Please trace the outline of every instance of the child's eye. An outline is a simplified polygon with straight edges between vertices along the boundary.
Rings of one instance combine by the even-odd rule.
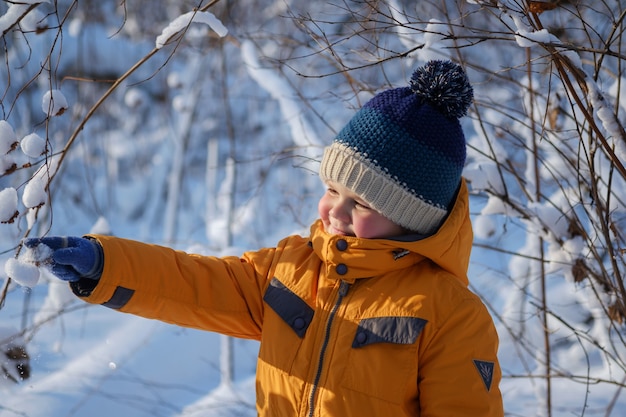
[[[369,209],[371,209],[367,204],[357,201],[355,202],[355,206],[361,209],[371,210]]]
[[[336,195],[338,194],[336,190],[332,188],[328,188],[327,191],[328,193],[332,195]]]

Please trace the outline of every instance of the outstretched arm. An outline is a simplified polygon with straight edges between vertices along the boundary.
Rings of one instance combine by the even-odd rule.
[[[220,258],[190,254],[165,247],[108,236],[93,235],[85,238],[73,237],[48,237],[26,241],[29,248],[43,243],[52,250],[49,261],[53,273],[59,278],[69,282],[74,293],[89,303],[100,304],[120,311],[179,325],[217,332],[245,338],[260,338],[263,310],[262,295],[266,285],[266,278],[274,250],[265,248],[266,256],[258,256],[256,264],[246,258],[230,257]]]

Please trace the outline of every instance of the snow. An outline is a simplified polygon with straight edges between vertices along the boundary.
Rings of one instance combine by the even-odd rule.
[[[193,11],[184,14],[176,18],[168,25],[156,39],[156,48],[159,49],[166,45],[172,37],[183,30],[192,23],[201,23],[205,24],[215,31],[220,37],[224,37],[228,32],[227,28],[223,25],[221,21],[215,17],[211,12]]]
[[[53,89],[45,92],[42,98],[42,110],[46,115],[51,116],[59,116],[63,114],[68,108],[68,103],[66,98],[60,90],[56,89]]]
[[[33,287],[38,283],[40,275],[39,268],[31,262],[13,258],[9,258],[5,264],[5,271],[6,275],[22,286],[27,287]]]
[[[558,38],[550,34],[547,29],[541,29],[541,30],[529,32],[520,29],[515,37],[517,42],[520,47],[527,48],[534,46],[538,43],[548,44],[553,43],[558,43]]]
[[[493,236],[497,231],[497,226],[493,220],[490,215],[479,215],[474,218],[473,223],[474,228],[476,237],[480,239],[487,239]]]
[[[497,194],[503,194],[505,191],[504,185],[502,180],[502,176],[498,168],[495,164],[483,163],[470,163],[464,170],[463,175],[472,185],[473,189],[478,190],[490,190]]]
[[[141,107],[145,105],[149,100],[145,93],[141,89],[137,88],[132,88],[125,94],[124,101],[125,105],[132,109],[136,109]]]
[[[0,191],[0,222],[7,222],[13,218],[15,214],[18,210],[18,199],[17,190],[12,187],[7,187]]]
[[[32,14],[33,12],[32,6],[44,3],[48,3],[52,0],[45,0],[41,1],[33,0],[21,0],[19,3],[11,4],[8,9],[4,15],[0,16],[0,32],[4,33],[7,31],[23,18],[24,15],[28,13],[30,8]]]
[[[5,120],[0,120],[0,155],[8,153],[13,147],[16,142],[17,144],[17,137],[15,132],[12,126]]]
[[[24,287],[33,287],[38,284],[42,270],[48,273],[48,267],[47,263],[52,253],[51,249],[45,245],[39,245],[34,248],[29,248],[24,245],[20,249],[18,256],[14,258],[9,258],[5,264],[5,271],[6,275],[19,284]]]
[[[589,77],[587,77],[587,83],[588,97],[593,106],[596,110],[596,114],[602,123],[602,125],[609,135],[615,138],[620,138],[622,135],[619,122],[617,119],[613,110],[606,101],[602,93],[595,82],[591,81]]]
[[[425,30],[424,39],[424,47],[418,54],[422,62],[426,62],[430,60],[435,60],[446,59],[449,54],[446,50],[447,45],[446,40],[446,35],[448,32],[447,24],[435,19],[430,19],[430,20]]]
[[[286,82],[270,69],[265,69],[261,66],[255,46],[249,41],[244,41],[241,48],[243,60],[252,78],[280,104],[282,114],[290,127],[292,136],[298,146],[320,146],[322,142],[305,120],[299,117],[303,112],[298,96]]]
[[[28,156],[34,158],[40,157],[45,153],[46,149],[46,141],[42,137],[35,133],[31,133],[23,138],[20,142],[20,146],[23,152]]]
[[[153,43],[153,34],[144,42],[110,34],[120,27],[95,27],[70,12],[62,39],[47,32],[27,36],[29,60],[6,44],[7,61],[21,66],[7,83],[6,65],[0,71],[8,104],[20,85],[30,85],[12,108],[6,103],[0,125],[0,173],[14,169],[10,175],[0,176],[0,282],[7,291],[6,305],[0,310],[0,346],[25,341],[31,355],[32,377],[18,385],[0,377],[0,417],[30,416],[156,416],[199,417],[254,416],[256,341],[232,340],[235,369],[231,380],[223,380],[222,336],[173,326],[82,303],[42,263],[47,255],[18,246],[27,230],[30,236],[102,233],[152,242],[207,255],[227,256],[274,243],[288,233],[306,234],[323,188],[315,174],[321,149],[371,91],[360,88],[358,71],[341,74],[337,82],[315,77],[292,77],[263,56],[269,51],[284,59],[280,47],[264,37],[253,42],[244,37],[234,21],[228,31],[217,17],[207,12],[187,12],[170,20]],[[476,242],[469,274],[472,289],[485,300],[496,321],[501,339],[500,358],[505,376],[501,386],[508,415],[545,416],[545,384],[542,363],[544,328],[537,306],[541,299],[539,258],[544,255],[548,301],[554,307],[547,323],[554,346],[552,361],[562,374],[553,379],[553,416],[618,416],[626,405],[626,397],[614,381],[624,376],[618,359],[624,360],[617,330],[604,317],[595,286],[588,277],[576,276],[572,266],[584,262],[589,269],[604,267],[594,264],[583,237],[572,232],[568,213],[595,209],[587,191],[573,187],[576,175],[587,176],[591,169],[583,164],[574,172],[558,152],[583,153],[581,139],[573,132],[567,141],[545,129],[539,145],[546,162],[540,169],[541,179],[562,172],[565,179],[554,189],[542,189],[544,200],[532,202],[496,161],[507,160],[524,174],[515,179],[526,186],[538,185],[527,162],[529,133],[510,123],[507,113],[527,124],[522,108],[530,112],[531,97],[518,90],[501,89],[473,71],[479,65],[497,73],[506,65],[526,69],[527,49],[549,43],[581,70],[583,61],[546,30],[534,31],[519,15],[503,13],[502,19],[515,28],[506,49],[466,45],[458,51],[479,56],[469,66],[482,112],[465,120],[469,159],[464,172],[472,191],[471,210]],[[59,154],[93,96],[101,97],[96,83],[50,77],[77,73],[75,63],[81,62],[81,70],[101,80],[119,76],[155,46],[161,50],[178,34],[197,23],[223,37],[231,32],[233,38],[224,43],[225,69],[215,48],[206,53],[207,34],[188,36],[191,46],[179,45],[179,55],[148,61],[137,75],[113,94],[85,125],[58,174]],[[417,61],[456,55],[454,36],[445,36],[457,29],[436,16],[418,24],[400,13],[400,1],[390,2],[392,16],[404,25],[396,28],[387,49],[416,50],[405,59],[387,64],[383,77],[398,86]],[[613,139],[617,155],[626,155],[620,135],[625,104],[624,80],[609,78],[604,84],[588,81],[587,91],[602,127]],[[17,26],[34,30],[55,16],[46,12],[51,3],[30,1],[9,5],[0,20],[1,30]],[[626,187],[607,169],[607,177],[616,184],[610,210],[623,216]],[[41,72],[41,63],[51,50],[57,73]],[[535,98],[534,116],[545,114],[552,102]],[[380,79],[368,72],[362,81],[378,88]],[[266,14],[273,7],[287,15],[283,1],[262,10]],[[349,54],[359,65],[375,57]],[[582,194],[587,205],[569,206]],[[596,154],[597,168],[605,172],[604,161]],[[549,91],[532,78],[536,91]],[[576,132],[567,119],[563,131]],[[42,3],[21,20],[24,10]],[[311,50],[293,52],[300,59]],[[524,345],[515,338],[527,332]],[[50,45],[63,42],[62,52]],[[517,150],[510,138],[520,137]],[[228,94],[215,87],[223,82]],[[615,398],[613,413],[606,406]],[[306,62],[320,66],[318,58]],[[520,86],[529,86],[522,76]],[[557,142],[556,151],[547,144]]]
[[[23,193],[22,200],[25,207],[30,208],[35,208],[45,203],[48,197],[46,191],[47,183],[45,179],[41,177],[36,177],[27,183]]]

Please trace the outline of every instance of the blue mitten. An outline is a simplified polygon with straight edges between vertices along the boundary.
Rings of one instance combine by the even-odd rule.
[[[34,248],[39,245],[43,244],[50,248],[52,252],[49,260],[52,264],[52,273],[60,279],[71,282],[75,282],[83,278],[98,280],[102,273],[104,262],[104,257],[102,249],[98,242],[92,239],[79,237],[52,237],[34,238],[28,239],[23,243],[29,248]]]

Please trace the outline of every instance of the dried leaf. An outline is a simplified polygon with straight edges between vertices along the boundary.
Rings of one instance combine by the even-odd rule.
[[[560,114],[560,109],[557,107],[550,109],[548,114],[548,118],[551,129],[555,130],[559,127],[558,123],[558,119]]]
[[[577,220],[572,218],[573,219],[569,219],[568,226],[568,233],[571,237],[584,236],[585,236],[585,233],[583,228]]]
[[[588,275],[587,268],[583,260],[578,258],[572,268],[572,274],[574,278],[574,282],[579,283],[583,281]]]
[[[14,377],[18,376],[20,380],[25,380],[29,378],[31,373],[30,358],[24,346],[10,346],[5,348],[0,353],[9,360],[2,363],[1,370],[3,371],[1,375],[15,382],[20,382]]]
[[[611,320],[620,324],[624,324],[625,320],[624,312],[622,308],[620,308],[620,305],[616,302],[608,307],[608,315]]]
[[[557,3],[537,1],[529,1],[529,7],[528,5],[529,12],[537,14],[540,14],[546,11],[555,9],[557,7]]]

